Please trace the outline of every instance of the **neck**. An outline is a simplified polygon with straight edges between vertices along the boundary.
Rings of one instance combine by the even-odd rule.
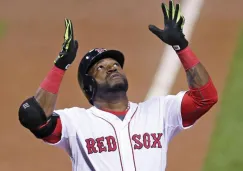
[[[97,94],[95,99],[94,102],[94,106],[102,110],[105,110],[117,112],[125,111],[128,107],[128,99],[126,93],[127,92],[118,92],[116,93],[110,93],[103,95]]]

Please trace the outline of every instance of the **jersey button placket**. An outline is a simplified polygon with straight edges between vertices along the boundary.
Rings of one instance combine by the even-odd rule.
[[[128,132],[128,125],[124,126],[123,124],[119,132],[119,138],[121,154],[122,161],[123,163],[124,171],[134,171],[133,156],[131,147],[130,140]]]
[[[118,155],[119,153],[119,157],[121,160],[121,171],[125,171],[124,166],[124,162],[123,155],[122,150],[123,152],[121,145],[122,147],[122,143],[124,142],[122,142],[120,137],[121,131],[123,127],[123,125],[120,119],[118,118],[114,120],[113,119],[112,125],[113,125],[115,130],[113,131],[115,131],[117,135],[116,139],[119,152]]]

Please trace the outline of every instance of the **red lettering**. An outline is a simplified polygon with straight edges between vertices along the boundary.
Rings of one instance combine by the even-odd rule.
[[[112,136],[109,136],[105,137],[99,137],[95,139],[91,138],[85,140],[88,153],[88,154],[97,153],[117,151],[117,144],[116,139]],[[152,148],[162,148],[161,141],[162,133],[154,133],[148,134],[150,133],[144,133],[143,135],[139,134],[134,134],[132,137],[134,144],[133,148],[136,149],[142,149],[143,147],[147,149]]]
[[[104,138],[106,139],[108,148],[108,152],[115,151],[117,148],[116,142],[114,137],[113,136],[109,136]]]
[[[151,147],[152,148],[156,148],[157,145],[157,148],[162,148],[161,142],[160,142],[162,135],[162,133],[157,133],[157,137],[155,133],[152,133],[151,135],[154,141]]]
[[[143,136],[143,143],[145,148],[149,149],[150,147],[150,135],[147,133],[146,132]]]
[[[92,138],[87,139],[85,140],[87,149],[88,150],[88,154],[97,153],[98,152],[96,148],[95,147],[95,143],[96,143],[94,139]]]
[[[104,145],[104,137],[101,137],[96,139],[98,150],[99,148],[99,153],[106,151],[107,151],[106,147]]]
[[[134,144],[134,149],[141,149],[143,146],[144,145],[140,142],[141,136],[140,134],[134,134],[132,137],[133,142],[134,140],[135,146]]]

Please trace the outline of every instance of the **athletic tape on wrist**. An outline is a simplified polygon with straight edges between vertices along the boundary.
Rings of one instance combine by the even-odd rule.
[[[65,71],[56,67],[55,65],[47,75],[41,84],[40,87],[48,92],[55,94],[57,94],[59,90],[60,85],[64,75]]]
[[[182,64],[185,70],[187,70],[193,67],[199,63],[200,62],[199,60],[189,47],[188,47],[183,50],[177,53]]]

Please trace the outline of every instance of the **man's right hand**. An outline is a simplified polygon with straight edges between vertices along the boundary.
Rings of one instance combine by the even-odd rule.
[[[63,70],[67,70],[68,68],[74,60],[75,59],[78,48],[78,41],[76,40],[74,40],[73,26],[71,20],[67,19],[65,19],[65,29],[64,38],[64,42],[62,45],[62,49],[58,56],[55,60],[54,63],[56,67]]]

